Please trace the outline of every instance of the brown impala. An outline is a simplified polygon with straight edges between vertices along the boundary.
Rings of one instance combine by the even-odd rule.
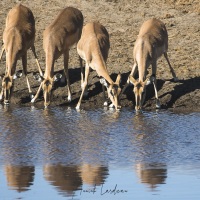
[[[43,46],[46,56],[46,67],[44,75],[42,78],[42,82],[35,96],[31,102],[33,103],[37,98],[42,87],[44,96],[44,106],[47,107],[50,103],[50,98],[54,80],[55,80],[54,73],[54,64],[57,59],[62,55],[64,56],[64,70],[67,82],[68,96],[68,101],[71,101],[71,93],[69,77],[68,72],[69,48],[76,43],[77,43],[80,38],[82,30],[83,24],[83,17],[82,12],[77,9],[72,7],[68,7],[63,9],[55,19],[45,30],[43,34]]]
[[[176,81],[178,80],[174,71],[169,61],[167,53],[168,47],[168,34],[164,23],[157,19],[150,19],[143,23],[136,41],[133,52],[134,64],[132,70],[130,74],[127,82],[133,83],[134,87],[135,98],[136,104],[135,109],[140,110],[144,102],[146,94],[146,85],[150,83],[146,77],[147,73],[148,66],[152,65],[152,75],[149,81],[153,82],[155,92],[156,100],[156,107],[160,109],[160,104],[157,93],[156,84],[157,59],[163,54],[167,61],[171,72],[174,79]],[[133,77],[138,70],[139,75],[139,79],[135,80]],[[124,91],[127,85],[126,85],[123,90]]]
[[[0,100],[4,100],[4,104],[8,104],[10,100],[12,90],[13,90],[15,75],[17,60],[22,59],[23,70],[26,78],[29,92],[32,96],[32,93],[27,75],[27,49],[31,48],[36,60],[39,70],[41,76],[43,74],[36,56],[34,44],[35,36],[35,22],[34,17],[32,11],[28,8],[20,4],[18,4],[10,10],[7,16],[6,21],[6,25],[5,29],[3,33],[3,40],[4,46],[2,50],[1,57],[2,57],[4,51],[6,51],[6,68],[5,75],[2,81],[2,90],[0,96]]]
[[[83,60],[85,60],[86,64],[85,69],[85,76],[84,80],[81,85],[82,89],[82,92],[78,103],[76,107],[76,109],[80,109],[81,102],[88,83],[89,72],[90,68],[91,68],[96,71],[99,77],[101,77],[100,82],[106,87],[108,92],[108,96],[112,102],[111,106],[115,106],[115,110],[120,108],[118,97],[121,91],[119,84],[121,77],[120,73],[115,81],[117,82],[113,82],[113,81],[109,75],[107,70],[106,63],[108,56],[108,52],[110,47],[109,36],[108,32],[104,26],[97,22],[92,22],[94,23],[89,23],[84,26],[81,37],[78,43],[77,48],[78,53]],[[103,88],[104,98],[105,100],[105,92]],[[107,105],[107,101],[103,104]]]

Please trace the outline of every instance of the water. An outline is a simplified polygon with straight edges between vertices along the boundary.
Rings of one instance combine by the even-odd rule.
[[[104,199],[116,199],[167,200],[199,199],[200,193],[200,113],[178,114],[166,111],[152,112],[144,112],[137,115],[132,109],[123,108],[121,112],[103,109],[77,111],[66,107],[53,107],[47,110],[33,107],[8,107],[0,106],[0,199],[4,200],[23,199],[46,199],[50,200],[61,199]]]

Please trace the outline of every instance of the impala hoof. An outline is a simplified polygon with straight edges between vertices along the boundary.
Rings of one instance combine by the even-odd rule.
[[[156,100],[156,109],[160,109],[161,107],[160,101],[158,100]]]
[[[43,75],[42,75],[38,73],[34,73],[33,76],[33,77],[36,81],[41,82],[42,80]]]
[[[121,106],[117,106],[116,110],[119,110],[117,111],[121,110]]]
[[[106,107],[108,106],[108,102],[106,100],[103,105]]]
[[[110,103],[109,108],[114,108],[114,106],[115,105],[111,104]]]
[[[32,94],[30,94],[30,98],[33,99],[34,97],[34,95]]]
[[[4,105],[9,105],[9,100],[4,100]]]
[[[76,107],[76,110],[80,110],[80,106],[78,104]]]
[[[71,96],[68,96],[68,102],[71,102],[72,99]]]

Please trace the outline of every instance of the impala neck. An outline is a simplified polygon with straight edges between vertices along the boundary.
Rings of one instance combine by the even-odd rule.
[[[98,66],[100,67],[96,69],[97,73],[99,76],[99,77],[103,77],[109,84],[113,84],[113,81],[109,75],[106,68],[103,67],[105,66],[100,66],[102,67]]]
[[[50,77],[51,78],[53,78],[54,74],[54,61],[55,63],[54,56],[54,52],[50,49],[49,48],[47,53],[46,51],[46,67],[45,71],[44,78],[46,78],[46,79]]]
[[[138,59],[137,60],[138,65],[139,81],[141,82],[145,81],[147,73],[148,63],[148,54],[145,54],[144,52],[140,54],[140,58]]]
[[[113,81],[109,75],[107,69],[106,64],[103,59],[103,58],[101,54],[97,56],[99,57],[97,58],[99,58],[100,55],[100,57],[102,59],[94,59],[96,62],[94,64],[94,68],[96,71],[99,77],[101,77],[105,78],[105,79],[109,84],[113,84]]]

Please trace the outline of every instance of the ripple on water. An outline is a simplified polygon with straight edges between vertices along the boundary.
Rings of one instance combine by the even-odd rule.
[[[53,107],[46,110],[26,107],[0,109],[0,144],[1,150],[0,157],[4,162],[29,163],[66,163],[75,164],[84,162],[105,164],[110,163],[120,165],[133,165],[134,162],[176,164],[193,162],[198,163],[200,158],[199,153],[200,147],[199,143],[200,135],[197,133],[200,127],[199,120],[200,113],[184,114],[175,114],[171,112],[162,111],[156,112],[145,112],[137,114],[131,109],[123,109],[119,112],[112,110],[99,109],[93,110],[82,110],[78,112],[74,109],[64,107]]]

